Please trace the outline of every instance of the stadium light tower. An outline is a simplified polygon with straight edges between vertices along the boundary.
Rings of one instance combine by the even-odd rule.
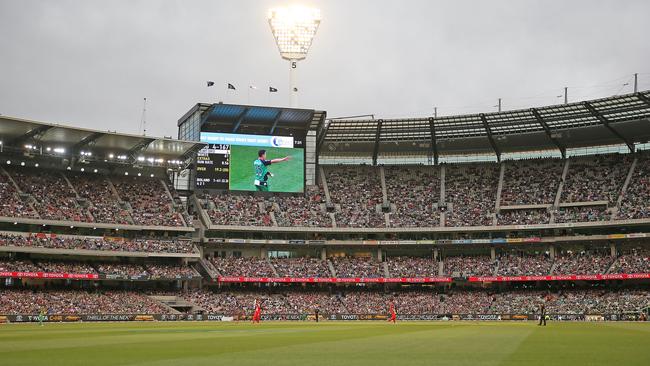
[[[292,7],[270,9],[268,15],[268,21],[280,53],[282,57],[290,62],[290,97],[291,107],[297,107],[297,95],[299,90],[296,84],[296,76],[297,62],[306,58],[308,52],[321,21],[321,15],[319,9],[296,6]]]

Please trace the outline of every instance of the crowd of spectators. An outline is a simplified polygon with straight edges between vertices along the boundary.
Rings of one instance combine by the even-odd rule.
[[[383,200],[381,179],[377,168],[365,166],[338,166],[336,167],[326,167],[325,172],[332,203],[340,207],[335,214],[336,223],[338,227],[352,227],[356,228],[379,227],[385,227],[385,220],[382,212],[377,209],[382,204]]]
[[[302,257],[304,258],[295,258],[271,259],[271,263],[274,267],[279,276],[283,277],[306,278],[328,278],[332,276],[326,261],[319,259]]]
[[[48,172],[22,167],[24,168],[7,168],[7,171],[19,187],[22,192],[28,194],[33,198],[32,202],[39,214],[40,218],[48,220],[61,220],[87,222],[93,222],[94,219],[90,212],[81,206],[77,200],[76,194],[72,188],[68,183],[62,173],[58,172]]]
[[[511,161],[505,162],[504,179],[501,194],[501,205],[522,205],[545,204],[553,204],[563,170],[564,162],[557,159],[533,159],[527,160]]]
[[[555,211],[555,222],[558,223],[581,222],[586,222],[605,221],[609,219],[610,215],[605,206],[578,206],[576,207],[562,207]]]
[[[507,210],[501,209],[497,216],[497,225],[523,225],[544,224],[548,224],[550,221],[550,214],[547,209],[523,209]]]
[[[495,207],[496,194],[499,178],[499,165],[491,163],[469,164],[448,165],[446,171],[446,202],[452,205],[446,214],[446,226],[456,227],[473,226],[492,226]]]
[[[388,199],[392,206],[390,214],[390,223],[392,227],[433,227],[440,226],[440,215],[438,209],[433,205],[440,200],[440,184],[439,169],[430,167],[410,167],[388,166],[384,167],[386,187]]]
[[[449,276],[462,276],[466,277],[473,276],[493,276],[495,271],[495,261],[489,256],[449,256],[444,259],[444,273]]]
[[[613,261],[612,256],[604,254],[583,252],[575,253],[568,252],[555,256],[553,274],[556,275],[574,275],[597,274],[606,274]]]
[[[190,278],[201,277],[192,267],[178,264],[149,263],[148,262],[145,266],[148,272],[153,279],[167,279],[186,278]]]
[[[356,277],[369,278],[373,278],[386,277],[382,265],[382,263],[368,257],[332,257],[330,259],[336,273],[337,277],[344,278],[352,278]]]
[[[63,261],[43,261],[39,260],[37,263],[42,272],[55,273],[68,273],[85,274],[89,274],[96,273],[96,270],[88,263],[83,262]]]
[[[0,171],[0,217],[15,217],[38,218],[38,214],[30,204],[28,201],[21,198],[18,191],[7,175]]]
[[[112,276],[121,277],[125,278],[146,276],[149,274],[141,264],[128,263],[130,264],[120,263],[108,263],[97,263],[96,265],[97,271],[101,274]]]
[[[414,314],[538,314],[540,304],[544,303],[548,314],[564,314],[568,315],[636,313],[650,304],[650,291],[625,289],[619,290],[611,290],[587,288],[553,292],[534,290],[514,290],[498,292],[483,290],[455,290],[441,293],[423,290],[399,292],[355,291],[329,293],[325,292],[313,292],[285,291],[281,293],[251,292],[214,292],[206,290],[196,290],[180,295],[185,299],[201,308],[204,312],[231,315],[252,315],[256,301],[260,303],[264,314],[313,314],[316,308],[323,314],[387,314],[392,303],[398,313],[403,315]]]
[[[272,266],[268,260],[255,257],[231,257],[227,258],[215,257],[210,261],[222,276],[247,277],[275,277]]]
[[[498,257],[498,265],[497,276],[545,276],[550,274],[551,268],[553,263],[548,255],[544,254],[540,255],[532,255],[522,254],[518,255],[510,254],[506,254]]]
[[[114,177],[112,180],[120,198],[130,205],[130,212],[135,224],[140,225],[163,226],[169,226],[173,227],[184,226],[182,209],[174,205],[172,198],[160,179],[155,178],[137,177]]]
[[[390,277],[437,277],[439,273],[439,264],[431,258],[412,257],[404,256],[388,257],[385,263],[386,263]]]
[[[277,208],[274,212],[278,226],[289,227],[332,227],[332,222],[331,218],[325,209],[325,198],[319,186],[308,186],[304,195],[277,196],[272,198],[271,201],[277,204]]]
[[[32,262],[27,260],[6,260],[0,259],[0,272],[39,272],[43,270],[38,266]]]
[[[70,290],[0,289],[0,314],[38,314],[42,311],[52,314],[67,314],[74,315],[97,314],[165,314],[170,312],[165,307],[148,297],[135,292],[119,291],[94,291]]]
[[[262,197],[251,195],[236,195],[223,193],[221,194],[206,194],[202,197],[211,222],[214,225],[254,226],[272,226],[273,222],[267,208],[267,203]]]
[[[614,263],[611,270],[611,273],[625,273],[629,274],[640,273],[650,273],[650,250],[635,249],[635,250],[625,252],[620,255]]]
[[[0,234],[0,246],[33,247],[53,249],[86,250],[111,251],[140,252],[186,253],[194,252],[194,247],[190,240],[162,239],[132,239],[110,238],[86,237],[53,237],[48,235],[38,236],[29,236],[6,234]]]
[[[646,152],[641,152],[637,154],[638,160],[622,201],[620,209],[618,213],[618,219],[635,219],[650,218],[650,153]]]
[[[123,208],[120,203],[118,198],[110,187],[110,183],[106,177],[102,175],[92,174],[75,173],[68,174],[68,178],[80,198],[85,199],[95,222],[123,224],[132,224],[134,223],[129,210]]]
[[[617,199],[628,173],[632,160],[632,155],[609,154],[599,155],[577,157],[571,158],[568,172],[564,184],[562,193],[561,202],[574,202],[607,201],[611,203],[616,203]]]

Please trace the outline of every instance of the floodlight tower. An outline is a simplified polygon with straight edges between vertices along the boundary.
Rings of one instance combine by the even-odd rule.
[[[296,84],[296,80],[297,62],[306,58],[308,52],[321,21],[320,9],[294,6],[295,7],[269,9],[268,20],[274,37],[282,58],[288,60],[290,65],[290,97],[291,107],[297,107],[297,95],[299,90]]]

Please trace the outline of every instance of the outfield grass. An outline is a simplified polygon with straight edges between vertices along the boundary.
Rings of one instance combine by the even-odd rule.
[[[155,323],[53,323],[40,327],[36,324],[0,324],[0,366],[43,365],[49,366],[64,365],[151,365],[420,365],[650,365],[650,323],[552,323],[544,329],[531,322],[448,322],[429,322],[388,324],[383,322],[343,322],[309,323],[268,322],[257,325],[245,323],[185,322],[160,322]]]
[[[269,190],[272,192],[302,192],[304,188],[304,149],[298,148],[291,149],[285,148],[265,148],[267,151],[267,159],[270,160],[287,156],[291,157],[290,161],[274,164],[268,167],[268,171],[274,174],[274,177],[269,178]],[[229,188],[232,190],[256,191],[256,187],[254,186],[255,174],[253,163],[258,157],[259,147],[241,146],[231,145],[231,152],[230,161]]]

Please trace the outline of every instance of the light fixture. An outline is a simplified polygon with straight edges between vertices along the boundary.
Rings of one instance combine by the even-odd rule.
[[[137,176],[140,177],[141,177],[141,173],[138,173]]]
[[[96,169],[94,169],[93,172],[96,173],[99,171]]]
[[[85,168],[81,168],[80,171],[83,172],[85,171]]]
[[[20,166],[21,164],[21,166],[25,166],[25,162],[21,162]]]
[[[114,158],[114,154],[111,153],[107,156],[111,159],[113,159]]]
[[[37,169],[39,167],[39,163],[35,163],[36,164],[34,165]]]
[[[124,175],[127,176],[130,174],[127,172],[125,172]]]
[[[298,61],[305,59],[321,21],[321,14],[319,9],[297,6],[291,7],[270,9],[268,15],[268,21],[280,53],[283,59],[289,60],[290,68],[290,99],[292,107],[297,107],[297,96],[298,90],[295,75]]]

